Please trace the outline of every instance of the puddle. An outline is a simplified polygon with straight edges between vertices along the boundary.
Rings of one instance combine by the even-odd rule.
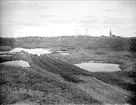
[[[0,56],[1,57],[10,57],[12,55],[3,54],[1,55]]]
[[[17,60],[15,61],[9,61],[1,63],[0,64],[9,65],[13,66],[26,67],[30,67],[29,63],[26,61],[21,60]]]
[[[59,53],[62,55],[71,55],[68,53]]]
[[[35,54],[39,56],[43,54],[50,54],[51,53],[50,49],[38,48],[31,49],[21,48],[15,48],[9,52],[19,52],[23,51],[31,54]]]
[[[66,51],[56,51],[58,52],[62,55],[71,55]]]
[[[65,52],[63,51],[56,51],[60,53]]]
[[[74,64],[77,66],[88,71],[93,72],[108,72],[121,71],[121,69],[120,69],[118,64],[112,64],[102,63],[98,63],[88,62],[90,63],[86,63]]]
[[[127,103],[123,104],[103,104],[106,105],[131,105]]]
[[[7,54],[9,52],[4,51],[6,52],[3,51],[0,51],[0,54]]]

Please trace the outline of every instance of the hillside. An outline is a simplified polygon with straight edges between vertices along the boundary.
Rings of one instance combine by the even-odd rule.
[[[124,38],[120,37],[115,38],[105,37],[91,37],[87,36],[89,37],[84,36],[80,37],[68,36],[63,36],[61,37],[33,37],[17,38],[15,42],[15,46],[18,47],[24,47],[28,48],[39,47],[58,47],[75,48],[80,48],[95,49],[102,48],[112,50],[129,50],[130,44],[131,39],[129,38]]]
[[[109,103],[113,104],[114,103],[120,104],[127,103],[129,99],[131,96],[130,92],[127,91],[121,88],[117,87],[113,85],[110,85],[105,82],[103,82],[99,79],[96,79],[93,75],[93,74],[85,70],[79,68],[75,66],[62,61],[56,59],[46,55],[40,56],[33,55],[29,55],[25,53],[21,53],[21,55],[18,53],[17,55],[13,55],[12,59],[16,60],[19,59],[27,60],[30,64],[31,66],[30,68],[26,68],[9,66],[0,65],[1,67],[1,80],[2,92],[1,97],[3,97],[2,101],[1,99],[1,104],[11,104],[23,102],[30,102],[36,104],[68,104],[86,104],[99,105]]]
[[[60,37],[34,37],[10,38],[1,38],[0,50],[3,52],[0,55],[1,63],[6,61],[19,60],[23,60],[28,61],[31,67],[28,68],[11,66],[0,64],[0,71],[1,95],[2,99],[0,103],[4,105],[11,104],[23,104],[25,103],[35,105],[53,104],[57,104],[61,105],[68,104],[72,105],[79,104],[100,105],[104,105],[108,104],[112,105],[116,104],[118,105],[128,103],[135,105],[135,98],[136,94],[135,90],[136,86],[136,65],[135,42],[135,38],[127,38],[117,37],[113,38],[107,37],[98,37],[82,36],[78,37],[70,36],[64,36]],[[97,62],[118,64],[121,70],[117,72],[90,72],[73,65],[82,62],[88,62],[90,61]],[[18,47],[29,48],[49,48],[52,52],[51,54],[38,56],[30,54],[25,52],[13,53],[8,53],[6,52]],[[58,51],[65,52],[69,54],[64,56],[58,53]],[[9,56],[4,56],[7,54]]]
[[[12,48],[15,47],[33,48],[42,47],[40,48],[53,47],[62,47],[67,49],[68,47],[69,49],[76,48],[81,48],[92,49],[96,49],[100,48],[110,50],[118,51],[131,50],[136,49],[134,48],[135,44],[135,41],[136,39],[132,37],[132,38],[114,37],[115,38],[107,37],[100,37],[82,36],[77,37],[73,36],[63,36],[59,37],[31,37],[13,38],[0,38],[0,46],[8,46]],[[133,45],[133,49],[132,47]]]

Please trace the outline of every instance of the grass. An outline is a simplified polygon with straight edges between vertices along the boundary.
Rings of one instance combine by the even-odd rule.
[[[131,76],[130,78],[130,74],[134,73],[133,74],[133,77],[136,73],[136,72],[128,71],[129,72],[124,71],[126,72],[118,72],[114,73],[116,72],[112,73],[100,72],[97,73],[93,72],[92,75],[98,79],[106,83],[111,85],[116,86],[122,87],[122,88],[130,91],[134,91],[134,90],[136,87],[135,82],[134,84],[134,79],[133,81]],[[121,76],[122,75],[124,76]]]
[[[87,93],[76,87],[76,85],[74,85],[62,79],[61,77],[48,72],[48,71],[37,66],[38,68],[39,69],[30,68],[26,68],[7,66],[1,65],[1,82],[2,92],[1,96],[3,99],[1,100],[1,104],[12,104],[20,101],[24,101],[29,100],[30,102],[34,102],[42,104],[60,104],[64,103],[83,104],[90,104],[95,103],[99,104],[102,103],[98,101],[91,96],[87,94]]]
[[[82,83],[83,82],[84,83],[86,81],[82,80],[81,80],[77,77],[73,75],[69,75],[61,74],[61,77],[66,81],[76,83]]]
[[[135,105],[136,101],[136,90],[135,92],[136,86],[136,72],[135,70],[133,71],[123,71],[111,73],[103,73],[105,72],[97,73],[92,73],[93,76],[98,79],[106,83],[116,87],[120,87],[124,89],[125,90],[132,92],[133,96],[129,98],[128,102],[132,104],[133,105]]]
[[[9,46],[0,46],[0,51],[9,51],[13,49]]]
[[[53,53],[48,56],[44,55],[39,57],[35,55],[31,55],[23,52],[18,54],[6,57],[1,57],[2,62],[12,60],[27,60],[31,64],[31,68],[25,68],[8,66],[0,65],[0,71],[1,95],[2,99],[0,104],[6,105],[7,104],[13,104],[22,101],[24,102],[27,101],[38,104],[93,104],[112,103],[116,103],[120,104],[129,102],[130,103],[135,103],[136,73],[135,74],[136,65],[135,61],[136,56],[134,52],[129,52],[129,48],[130,46],[129,41],[132,39],[126,38],[90,37],[61,37],[61,41],[58,41],[59,37],[53,38],[55,37],[48,38],[32,37],[28,37],[24,38],[8,39],[0,45],[2,46],[7,45],[8,47],[11,43],[11,47],[21,47],[30,48],[41,47],[45,48],[46,47],[50,47],[57,50],[58,49],[63,51],[67,51],[71,54],[68,56],[63,56],[57,53]],[[114,63],[119,64],[122,71],[118,72],[112,72],[108,73],[102,72],[92,73],[79,68],[73,65],[73,64],[77,63],[86,62],[89,61],[93,61],[97,62],[101,61],[105,63]],[[128,93],[133,93],[133,97]],[[125,98],[126,95],[129,98]]]
[[[53,54],[51,55],[57,59],[67,62],[71,63],[72,64],[84,62],[93,61],[97,62],[102,61],[104,63],[114,63],[119,64],[122,71],[114,72],[97,72],[87,73],[91,76],[97,78],[97,79],[102,81],[107,84],[110,84],[112,86],[124,89],[124,90],[129,91],[133,93],[133,96],[129,98],[129,100],[128,101],[133,104],[134,104],[136,99],[135,98],[135,94],[136,94],[135,90],[136,86],[135,81],[136,83],[136,74],[135,70],[136,70],[135,62],[136,62],[135,58],[135,54],[133,53],[128,52],[124,51],[113,51],[107,50],[107,51],[103,49],[91,50],[81,49],[81,50],[70,52],[71,53],[69,57],[61,56]],[[88,54],[84,55],[85,51]]]
[[[43,55],[39,57],[35,55],[30,55],[30,58],[28,59],[29,54],[24,54],[23,59],[26,57],[29,62],[31,66],[31,68],[25,68],[0,65],[1,67],[1,82],[2,92],[1,97],[4,97],[0,104],[11,104],[16,103],[22,101],[27,101],[35,103],[44,104],[66,104],[70,103],[75,104],[100,104],[108,102],[111,103],[116,102],[123,103],[127,102],[122,98],[124,97],[126,93],[121,89],[118,90],[113,87],[115,86],[111,86],[104,84],[107,82],[102,82],[94,78],[92,74],[87,71],[84,70],[70,64],[46,55]],[[107,86],[108,86],[108,93],[104,92]],[[17,55],[14,55],[14,59],[19,57],[18,53]],[[100,96],[104,98],[99,98],[96,96]],[[89,81],[86,78],[90,78]],[[110,94],[110,98],[108,98],[109,96]],[[121,98],[116,98],[119,97]]]

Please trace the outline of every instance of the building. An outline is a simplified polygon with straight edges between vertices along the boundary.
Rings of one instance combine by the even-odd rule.
[[[109,36],[112,37],[112,33],[110,28],[110,31]]]
[[[112,34],[111,29],[110,30],[109,36],[112,37],[116,37],[116,36]]]

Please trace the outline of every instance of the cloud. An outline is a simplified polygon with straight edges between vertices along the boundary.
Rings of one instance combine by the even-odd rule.
[[[103,10],[106,12],[116,12],[115,9],[108,9],[110,8]]]
[[[51,23],[62,24],[69,24],[77,21],[74,20],[64,19],[65,20],[55,19],[53,20],[48,21]]]
[[[18,27],[22,26],[26,27],[24,26],[35,26],[48,25],[48,23],[34,22],[27,22],[23,21],[25,22],[19,21],[13,20],[15,21],[3,21],[5,22],[1,23],[1,26],[12,26],[10,27],[14,26],[18,26]]]
[[[127,18],[119,17],[121,18],[117,17],[111,17],[107,18],[103,18],[103,24],[105,24],[113,26],[117,28],[122,28],[131,27],[129,26],[133,24],[134,26],[133,22],[134,24],[134,22],[133,18]]]
[[[68,29],[73,31],[74,30],[80,28],[82,29],[89,28],[91,29],[94,28],[99,30],[100,28],[103,29],[107,30],[107,28],[113,28],[119,30],[127,30],[131,31],[132,29],[135,30],[136,28],[135,23],[136,25],[135,17],[136,19],[136,8],[135,3],[126,3],[122,1],[120,2],[116,1],[112,2],[108,1],[102,2],[82,2],[53,2],[41,0],[40,1],[36,0],[0,0],[0,16],[1,14],[0,24],[6,29],[10,29],[11,27],[11,31],[6,31],[6,32],[10,34],[11,32],[12,31],[17,31],[28,26],[29,27],[54,27],[50,29],[58,30],[60,27],[66,29],[67,33]]]
[[[41,14],[40,17],[43,18],[53,18],[57,15],[51,14],[53,15],[49,14]]]
[[[14,1],[10,0],[9,1],[5,0],[4,2],[4,0],[0,2],[1,4],[0,5],[3,10],[13,10],[11,11],[18,10],[26,10],[24,9],[29,10],[30,8],[30,10],[34,9],[35,11],[38,7],[38,10],[47,9],[49,9],[49,6],[46,5],[46,2],[42,1],[31,1],[27,0],[29,1],[22,0],[24,1],[20,0],[16,0],[18,1],[12,0]]]
[[[104,15],[100,17],[97,17],[90,15],[83,17],[80,21],[80,26],[84,28],[90,28],[101,29],[99,28],[103,29],[103,28],[107,29],[111,28],[116,29],[120,29],[118,30],[123,29],[121,30],[130,29],[128,30],[136,29],[136,26],[132,23],[135,23],[136,21],[130,16],[131,17],[127,16],[129,17],[115,16],[113,17],[107,14]]]
[[[90,15],[86,16],[84,16],[80,21],[80,26],[86,28],[98,28],[102,26],[102,22],[101,18],[100,18]]]
[[[88,24],[95,23],[99,21],[98,18],[97,18],[93,16],[90,15],[88,16],[83,17],[80,21],[81,25],[83,23],[84,24]]]

